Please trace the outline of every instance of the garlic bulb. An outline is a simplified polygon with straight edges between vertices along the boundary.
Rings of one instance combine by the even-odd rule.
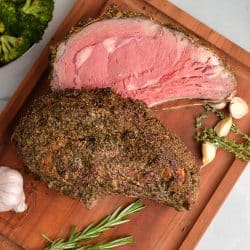
[[[249,111],[248,105],[247,104],[242,98],[238,97],[234,97],[231,101],[229,107],[230,112],[233,118],[238,119],[239,119],[246,115]]]
[[[0,168],[0,212],[10,211],[11,210],[17,212],[22,212],[26,210],[27,206],[25,202],[25,195],[23,189],[23,178],[21,174],[16,170],[3,166],[1,167]]]
[[[232,124],[233,120],[232,122],[232,117],[228,117],[226,118],[225,118],[219,122],[217,124],[214,129],[216,133],[219,137],[227,136],[230,131]]]
[[[216,155],[216,151],[217,149],[215,145],[209,142],[204,142],[202,145],[202,161],[204,165],[206,165],[214,160],[214,159]]]

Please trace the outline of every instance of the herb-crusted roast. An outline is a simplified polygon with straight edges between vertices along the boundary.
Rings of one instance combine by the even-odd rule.
[[[236,81],[232,73],[212,49],[202,46],[198,38],[169,27],[163,26],[144,17],[135,17],[112,18],[96,21],[77,29],[73,32],[54,50],[51,87],[54,91],[69,88],[96,88],[111,87],[115,92],[120,94],[124,97],[129,97],[145,101],[150,107],[171,99],[190,98],[221,100],[228,98],[236,90]]]
[[[123,98],[108,89],[69,91],[61,93],[52,93],[37,99],[23,117],[13,133],[12,139],[18,147],[21,158],[30,170],[41,176],[43,180],[47,181],[50,187],[73,197],[80,199],[89,205],[99,197],[110,194],[120,194],[151,199],[163,204],[174,207],[179,210],[189,209],[196,199],[198,191],[199,182],[198,169],[191,154],[180,139],[161,124],[157,119],[150,116],[144,103]]]

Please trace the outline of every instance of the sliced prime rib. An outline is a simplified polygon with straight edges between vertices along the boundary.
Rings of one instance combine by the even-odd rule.
[[[23,117],[12,135],[12,139],[18,147],[21,158],[31,171],[41,176],[43,180],[48,181],[48,186],[76,198],[80,199],[89,205],[99,197],[110,194],[122,194],[128,196],[147,198],[180,210],[189,209],[197,198],[199,182],[199,169],[195,162],[193,157],[180,139],[166,128],[155,118],[148,113],[146,105],[142,102],[123,98],[109,89],[96,90],[68,91],[62,93],[52,93],[37,99]]]
[[[213,50],[204,46],[195,38],[175,29],[161,25],[148,19],[140,17],[132,17],[130,18],[113,18],[96,21],[73,32],[54,50],[51,89],[56,90],[71,88],[77,89],[84,88],[100,88],[111,87],[115,92],[120,94],[124,97],[129,97],[145,101],[150,107],[171,99],[190,98],[222,100],[230,96],[236,90],[236,81],[233,74],[220,59]]]

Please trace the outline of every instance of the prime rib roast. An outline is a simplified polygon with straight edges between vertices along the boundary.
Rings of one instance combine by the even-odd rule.
[[[174,99],[188,98],[209,99],[214,101],[225,100],[235,93],[236,83],[234,75],[212,49],[206,47],[194,36],[175,28],[159,24],[144,16],[132,13],[112,12],[102,18],[85,22],[74,28],[64,40],[53,49],[52,58],[51,88],[54,92],[36,99],[17,126],[12,138],[19,149],[20,157],[30,170],[42,177],[50,187],[83,201],[89,206],[99,197],[109,194],[122,194],[135,197],[147,198],[173,207],[178,210],[189,209],[196,199],[199,185],[199,170],[192,156],[180,139],[149,114],[147,108]]]
[[[122,194],[128,196],[146,198],[174,207],[178,210],[189,209],[196,199],[199,185],[199,169],[196,165],[193,157],[181,140],[160,123],[156,118],[150,116],[144,103],[130,99],[125,99],[108,89],[69,91],[61,93],[52,93],[37,99],[22,118],[15,130],[12,139],[19,149],[20,157],[30,170],[40,176],[48,183],[49,187],[53,188],[73,197],[79,198],[89,206],[99,197],[110,194]]]
[[[231,96],[236,87],[236,81],[233,74],[216,54],[213,50],[202,45],[200,41],[192,35],[173,28],[161,25],[147,18],[135,14],[129,17],[123,15],[119,12],[120,18],[112,18],[93,21],[75,29],[59,46],[54,49],[51,88],[55,90],[88,88],[100,88],[111,87],[115,92],[120,94],[124,97],[143,100],[150,107],[173,99],[188,98],[223,100]]]

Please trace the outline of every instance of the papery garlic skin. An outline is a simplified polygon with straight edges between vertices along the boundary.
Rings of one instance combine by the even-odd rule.
[[[16,170],[12,169],[8,167],[3,166],[1,167],[0,168],[0,212],[13,211],[18,212],[22,212],[26,210],[27,209],[27,205],[25,202],[25,195],[23,189],[23,178],[21,174]]]
[[[232,117],[236,119],[240,119],[246,115],[249,111],[248,105],[247,104],[242,98],[238,97],[234,97],[231,101],[229,106],[229,110]]]

